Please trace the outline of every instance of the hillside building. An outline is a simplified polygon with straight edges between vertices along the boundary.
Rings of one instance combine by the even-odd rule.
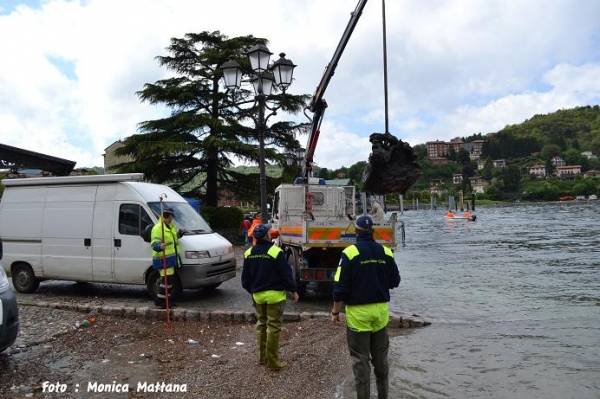
[[[472,147],[470,153],[470,158],[473,160],[477,160],[481,157],[483,145],[485,142],[485,140],[475,140],[471,142]]]
[[[584,173],[584,177],[600,177],[600,171],[598,170],[592,169],[594,170],[588,170],[588,171]]]
[[[463,149],[464,143],[464,141],[459,137],[455,137],[457,138],[452,139],[449,144],[449,148],[450,148],[457,153],[462,149]]]
[[[551,160],[552,164],[556,167],[561,167],[566,165],[566,162],[559,156],[554,156]]]
[[[539,164],[538,164],[531,166],[529,169],[529,174],[537,178],[542,178],[546,177],[546,170],[545,165]]]
[[[107,147],[105,149],[105,153],[103,154],[104,160],[104,169],[106,174],[111,174],[116,173],[116,166],[122,163],[126,163],[134,161],[133,157],[129,156],[121,156],[116,154],[116,150],[125,146],[121,140],[117,140]]]
[[[563,166],[558,166],[556,167],[556,171],[555,173],[557,177],[561,178],[565,178],[574,177],[580,175],[581,175],[581,165],[567,165]]]
[[[470,181],[473,192],[480,194],[481,194],[485,193],[485,189],[489,186],[489,183],[484,179],[480,176],[470,177]]]
[[[449,151],[449,144],[446,142],[437,140],[435,141],[431,141],[426,143],[427,153],[429,159],[443,158],[447,156]]]
[[[453,177],[453,184],[454,184],[458,185],[463,183],[463,175],[461,174],[454,174]]]
[[[506,167],[506,160],[504,159],[493,160],[493,167],[496,168],[502,169]]]

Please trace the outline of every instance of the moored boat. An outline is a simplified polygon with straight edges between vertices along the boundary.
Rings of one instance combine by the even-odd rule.
[[[567,196],[562,196],[558,199],[562,202],[570,201],[574,201],[576,198],[576,197],[569,195],[565,195]]]

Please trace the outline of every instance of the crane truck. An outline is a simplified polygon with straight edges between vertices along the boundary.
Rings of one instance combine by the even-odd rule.
[[[354,221],[357,209],[355,186],[338,186],[326,185],[324,180],[312,177],[313,159],[320,132],[320,127],[327,104],[324,95],[342,54],[368,0],[360,0],[353,12],[334,54],[323,75],[307,108],[313,114],[306,150],[302,164],[302,176],[298,177],[293,184],[283,184],[275,189],[273,208],[273,222],[279,231],[279,243],[286,252],[288,261],[295,278],[300,296],[305,294],[308,283],[313,282],[324,284],[331,284],[342,250],[355,242],[355,232]],[[374,227],[374,240],[393,248],[396,243],[396,218],[389,221],[376,220]]]

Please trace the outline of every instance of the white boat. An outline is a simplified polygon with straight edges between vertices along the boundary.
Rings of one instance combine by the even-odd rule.
[[[589,195],[588,200],[596,200],[598,199],[597,195],[593,194],[591,195]]]

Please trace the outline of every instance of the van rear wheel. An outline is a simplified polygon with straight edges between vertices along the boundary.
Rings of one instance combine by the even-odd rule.
[[[16,291],[22,293],[33,293],[39,286],[39,280],[35,276],[33,270],[30,265],[26,264],[18,264],[13,266],[11,271],[13,284]]]
[[[147,279],[147,290],[149,294],[153,300],[157,300],[157,296],[160,290],[160,286],[162,278],[157,270],[153,270],[149,275]],[[173,289],[169,291],[169,300],[176,300],[182,292],[182,288],[181,283],[176,273],[172,279]]]

